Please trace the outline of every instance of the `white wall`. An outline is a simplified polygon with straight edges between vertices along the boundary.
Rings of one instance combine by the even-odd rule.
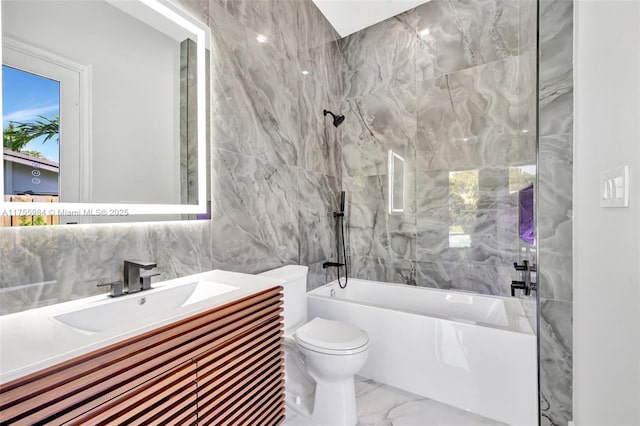
[[[91,91],[93,136],[93,184],[91,202],[131,202],[180,203],[179,148],[179,103],[180,51],[178,42],[102,1],[55,1],[49,0],[27,1],[2,1],[3,33],[83,65],[91,65],[93,82]],[[61,158],[61,176],[64,172],[65,159]]]
[[[598,425],[633,426],[640,425],[640,0],[614,1],[577,0],[575,21],[575,90],[574,214],[575,218],[574,240],[574,419],[577,426]],[[603,208],[599,207],[599,172],[625,164],[630,166],[630,207],[625,209]]]

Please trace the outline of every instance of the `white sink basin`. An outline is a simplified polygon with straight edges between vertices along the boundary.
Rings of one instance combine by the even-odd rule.
[[[71,311],[53,316],[50,318],[67,326],[90,333],[101,332],[127,324],[133,323],[149,317],[161,314],[236,290],[239,287],[207,281],[196,281],[194,282],[163,288],[162,287],[130,295],[125,295],[116,299],[111,299],[92,306]]]

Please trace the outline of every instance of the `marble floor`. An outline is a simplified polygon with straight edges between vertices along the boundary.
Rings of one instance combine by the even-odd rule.
[[[371,380],[356,376],[356,390],[359,426],[473,426],[477,425],[504,426],[505,424],[438,402],[409,393]],[[309,422],[295,415],[285,421],[284,426],[313,426]]]

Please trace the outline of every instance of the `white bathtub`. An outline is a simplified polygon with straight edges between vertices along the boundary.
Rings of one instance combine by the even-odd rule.
[[[347,289],[340,289],[336,281],[307,293],[309,318],[321,317],[349,322],[367,331],[371,341],[369,359],[359,375],[432,399],[464,409],[515,426],[538,425],[536,336],[518,299],[490,296],[353,279],[349,279]]]

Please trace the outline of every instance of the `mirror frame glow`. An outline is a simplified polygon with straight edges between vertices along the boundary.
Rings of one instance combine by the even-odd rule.
[[[405,169],[404,165],[405,161],[401,156],[389,149],[388,154],[388,208],[390,214],[399,213],[404,213],[404,177]],[[402,186],[403,200],[403,204],[402,208],[395,208],[394,204],[395,170],[394,161],[396,158],[402,162],[403,166],[403,179]]]
[[[205,37],[209,34],[207,27],[185,13],[168,1],[162,0],[136,0],[169,19],[196,36],[197,50],[196,60],[197,66],[197,103],[198,179],[198,205],[164,204],[125,204],[103,203],[36,203],[4,202],[4,161],[0,162],[0,186],[3,196],[0,200],[0,215],[16,216],[11,212],[24,210],[43,212],[35,214],[86,216],[124,216],[145,214],[150,215],[183,214],[202,214],[207,212],[206,145],[206,111],[205,50],[210,41]],[[2,116],[2,105],[0,101],[0,116]],[[0,41],[2,28],[0,18]],[[2,60],[2,52],[0,48],[0,63]],[[0,66],[0,80],[3,74]],[[0,99],[3,92],[0,86]],[[126,215],[117,213],[126,211]]]

